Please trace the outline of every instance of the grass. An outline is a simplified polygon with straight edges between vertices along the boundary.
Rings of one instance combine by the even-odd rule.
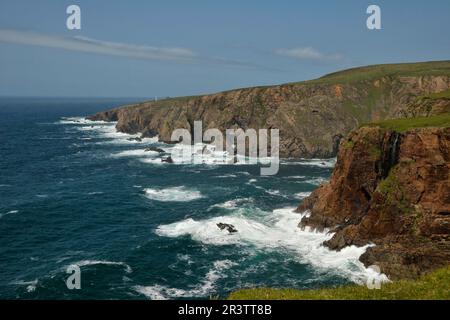
[[[437,299],[442,300],[450,300],[450,266],[435,271],[423,276],[416,280],[404,280],[381,284],[381,289],[369,289],[365,286],[352,285],[335,288],[329,288],[309,290],[283,289],[262,288],[248,289],[241,290],[231,293],[228,299],[233,300],[412,300],[416,299],[425,300]]]
[[[308,81],[310,83],[314,82],[326,84],[335,83],[353,83],[358,81],[371,80],[377,79],[388,76],[396,76],[439,75],[450,75],[450,61],[435,61],[431,62],[407,63],[374,65],[349,69],[329,74],[317,79]]]
[[[404,132],[410,129],[416,128],[431,127],[450,127],[450,113],[446,113],[444,114],[427,117],[407,118],[397,119],[393,119],[376,122],[362,125],[365,126],[376,126],[380,127],[384,129],[393,130],[399,132]]]
[[[392,211],[392,206],[397,208],[404,214],[410,214],[414,211],[411,206],[409,200],[405,198],[405,192],[403,187],[401,183],[397,179],[399,164],[391,169],[388,176],[378,184],[377,190],[385,196],[385,202],[379,207],[387,207],[388,211]]]
[[[441,92],[428,94],[425,98],[433,99],[434,100],[441,99],[450,100],[450,89],[446,90]]]

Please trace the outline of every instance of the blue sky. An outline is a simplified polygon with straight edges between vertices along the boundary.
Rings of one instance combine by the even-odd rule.
[[[368,1],[360,0],[300,1],[230,0],[224,1],[202,0],[181,1],[134,0],[130,1],[102,0],[69,1],[61,0],[0,0],[0,95],[15,96],[128,97],[176,96],[206,93],[241,87],[282,83],[310,79],[345,68],[370,64],[450,59],[450,42],[448,38],[450,15],[450,0],[408,1]],[[382,30],[371,31],[366,28],[366,8],[371,4],[380,5],[382,15]],[[81,7],[82,30],[66,29],[66,7],[74,3]]]

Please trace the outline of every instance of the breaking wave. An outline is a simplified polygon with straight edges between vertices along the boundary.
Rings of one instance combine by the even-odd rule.
[[[15,214],[19,212],[19,210],[12,210],[5,213],[1,214],[0,213],[0,218],[1,218],[7,215],[11,214]]]
[[[282,166],[283,165],[295,165],[312,166],[324,168],[332,168],[336,165],[337,158],[331,158],[329,159],[302,159],[298,161],[296,160],[285,160],[281,161]]]
[[[296,198],[301,199],[303,199],[309,196],[309,194],[310,196],[312,192],[300,192],[295,194]]]
[[[81,125],[91,125],[106,124],[110,124],[114,125],[117,123],[115,122],[97,121],[93,121],[88,119],[84,117],[63,117],[56,123],[60,124],[64,124]]]
[[[324,241],[329,240],[333,234],[325,232],[315,232],[298,228],[298,224],[302,218],[309,214],[306,212],[302,214],[293,213],[293,208],[285,208],[276,210],[257,220],[240,214],[221,216],[203,220],[195,220],[191,218],[170,224],[159,226],[155,231],[159,236],[174,237],[189,236],[194,240],[204,244],[220,246],[225,245],[254,246],[261,249],[287,250],[294,253],[299,262],[313,265],[315,268],[336,273],[358,283],[365,281],[374,272],[364,267],[359,258],[370,245],[362,247],[350,246],[345,248],[338,252],[330,250],[322,245]],[[232,224],[239,232],[230,233],[226,230],[221,230],[217,227],[218,223]],[[383,278],[384,274],[379,276]]]
[[[127,264],[123,262],[119,262],[103,260],[81,260],[83,261],[79,261],[72,264],[81,267],[85,266],[100,265],[111,265],[122,266],[127,273],[131,273],[132,272],[132,268]]]
[[[184,289],[172,288],[160,285],[144,286],[135,286],[134,290],[152,300],[165,300],[173,298],[204,297],[214,291],[216,281],[227,276],[222,272],[238,264],[228,260],[220,260],[214,262],[212,268],[207,273],[202,281],[198,284],[189,289]]]
[[[120,158],[121,157],[154,157],[158,155],[159,154],[158,152],[149,150],[150,151],[146,151],[146,149],[134,149],[130,150],[127,150],[112,154],[112,157]]]
[[[152,200],[160,201],[165,202],[183,202],[192,201],[198,199],[203,198],[203,196],[199,191],[195,190],[188,189],[182,186],[180,187],[176,187],[161,189],[156,189],[148,188],[144,189],[146,197]]]

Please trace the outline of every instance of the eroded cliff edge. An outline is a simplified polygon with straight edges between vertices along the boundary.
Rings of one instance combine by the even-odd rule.
[[[367,266],[377,264],[391,279],[404,278],[413,278],[439,267],[450,265],[450,114],[435,117],[398,120],[393,120],[362,127],[353,131],[341,143],[336,166],[329,183],[322,185],[299,205],[297,212],[310,211],[310,216],[302,219],[299,226],[322,230],[327,228],[336,234],[324,244],[332,249],[339,250],[348,245],[362,246],[371,243],[376,245],[367,249],[360,259]]]
[[[193,121],[202,120],[204,129],[217,128],[223,132],[227,129],[236,128],[270,129],[275,128],[280,129],[280,156],[285,157],[325,158],[335,156],[341,139],[353,129],[365,122],[394,118],[434,114],[450,111],[450,101],[432,95],[450,89],[450,61],[381,65],[351,69],[331,74],[315,80],[274,86],[247,88],[200,96],[173,98],[156,101],[150,101],[98,113],[88,118],[95,120],[118,121],[117,130],[131,134],[140,133],[145,137],[158,135],[161,141],[169,141],[173,130],[183,128],[193,131]]]

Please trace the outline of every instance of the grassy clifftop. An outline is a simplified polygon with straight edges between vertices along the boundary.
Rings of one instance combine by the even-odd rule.
[[[229,296],[229,300],[342,300],[346,299],[369,300],[376,299],[374,300],[387,299],[393,300],[418,299],[431,299],[450,300],[450,266],[433,272],[422,277],[414,281],[410,280],[404,280],[382,284],[380,289],[369,289],[365,286],[354,285],[336,288],[326,289],[305,290],[285,289],[258,288],[254,289],[245,289],[234,292]]]
[[[375,65],[353,68],[328,74],[318,79],[307,81],[307,83],[352,83],[360,81],[369,81],[385,77],[397,77],[402,76],[406,77],[425,76],[446,75],[450,75],[450,61],[432,61],[430,62],[407,63],[393,64],[387,64]]]
[[[384,129],[392,130],[398,132],[404,132],[410,129],[418,128],[431,127],[439,127],[443,128],[450,127],[450,113],[427,117],[408,118],[402,119],[393,119],[370,123],[366,126],[375,126],[380,127]]]

